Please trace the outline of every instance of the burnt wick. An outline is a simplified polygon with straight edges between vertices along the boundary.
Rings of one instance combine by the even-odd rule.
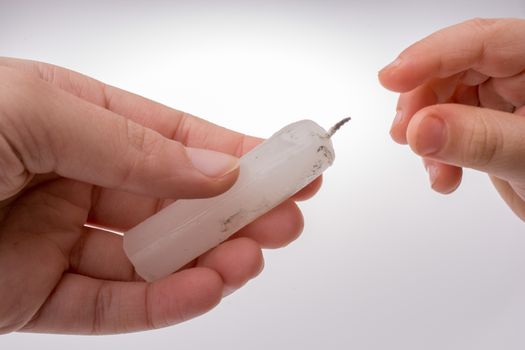
[[[328,137],[330,138],[345,124],[352,119],[349,117],[348,117],[341,120],[331,127],[328,132]]]

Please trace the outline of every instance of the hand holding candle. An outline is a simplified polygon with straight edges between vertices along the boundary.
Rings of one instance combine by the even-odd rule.
[[[210,174],[210,170],[222,172],[220,159],[238,158],[260,143],[260,139],[240,134],[57,66],[0,57],[0,77],[3,83],[0,93],[0,124],[4,125],[2,137],[10,139],[9,147],[0,147],[3,176],[0,185],[0,237],[0,297],[0,334],[15,331],[90,334],[122,333],[169,326],[204,313],[219,303],[221,297],[239,288],[259,273],[263,265],[261,247],[281,247],[296,238],[302,228],[302,217],[294,201],[311,197],[320,185],[319,180],[241,230],[232,238],[195,259],[191,266],[152,283],[138,281],[132,265],[122,249],[123,237],[98,228],[126,231],[153,214],[173,199],[210,197],[226,191],[237,180],[238,168],[224,176]],[[36,173],[28,186],[23,185]],[[202,158],[194,164],[196,155]],[[195,165],[203,167],[203,173]]]
[[[331,165],[335,156],[330,138],[340,126],[350,119],[346,118],[332,127],[328,132],[312,121],[306,120],[290,124],[241,158],[240,163],[240,175],[237,181],[229,191],[213,198],[177,201],[135,227],[125,234],[124,247],[137,272],[149,282],[166,276],[179,269],[198,256],[221,243],[241,228],[284,201],[312,181]]]

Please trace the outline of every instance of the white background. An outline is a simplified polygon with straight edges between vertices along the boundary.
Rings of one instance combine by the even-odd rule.
[[[37,59],[61,65],[247,134],[266,137],[289,122],[308,117],[327,127],[348,114],[354,118],[333,140],[338,159],[326,173],[324,187],[314,199],[302,204],[306,225],[302,238],[284,249],[265,252],[266,270],[256,279],[226,299],[210,313],[180,325],[156,331],[125,335],[97,337],[15,334],[0,337],[0,349],[201,349],[208,348],[225,349],[525,349],[525,235],[523,223],[503,204],[485,176],[468,170],[459,191],[446,197],[430,191],[420,160],[407,149],[392,142],[387,132],[394,115],[396,96],[380,87],[376,72],[408,45],[438,29],[474,17],[525,17],[524,0],[476,1],[449,0],[431,1],[288,1],[62,1],[0,1],[0,55]]]

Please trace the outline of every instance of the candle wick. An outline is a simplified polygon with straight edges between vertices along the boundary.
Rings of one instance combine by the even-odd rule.
[[[331,138],[336,132],[338,130],[352,118],[348,117],[347,117],[338,122],[333,126],[329,129],[328,133],[328,137]]]

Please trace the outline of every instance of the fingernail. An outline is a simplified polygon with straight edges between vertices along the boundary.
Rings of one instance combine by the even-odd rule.
[[[396,58],[396,59],[386,66],[379,71],[382,72],[389,69],[395,68],[401,65],[402,61],[403,60],[399,57]]]
[[[403,121],[404,115],[402,110],[398,109],[395,116],[390,129],[390,134],[393,140],[397,142],[403,144],[407,142],[403,136],[405,134],[401,134],[402,130],[398,129],[398,127]]]
[[[221,177],[235,170],[239,165],[239,161],[236,157],[220,152],[210,150],[188,147],[186,150],[188,156],[195,168],[205,175],[211,177]]]
[[[446,138],[445,131],[445,125],[442,119],[436,116],[429,115],[423,118],[418,127],[417,134],[418,136],[415,143],[415,151],[420,155],[424,156],[437,153],[443,146]]]
[[[403,120],[404,115],[402,110],[400,109],[398,109],[396,113],[395,117],[392,124],[392,128],[396,126],[402,122]]]
[[[431,187],[434,187],[434,185],[438,177],[438,173],[439,171],[438,167],[434,164],[430,163],[432,164],[425,164],[425,168],[428,174]]]

